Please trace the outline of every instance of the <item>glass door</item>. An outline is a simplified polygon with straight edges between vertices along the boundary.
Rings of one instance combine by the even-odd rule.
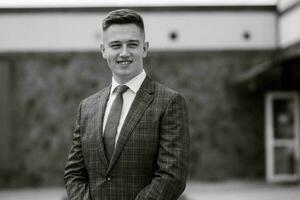
[[[299,102],[297,93],[293,92],[271,92],[266,94],[265,105],[266,110],[265,115],[265,123],[266,131],[265,129],[266,159],[266,178],[268,182],[280,182],[295,181],[299,180]]]

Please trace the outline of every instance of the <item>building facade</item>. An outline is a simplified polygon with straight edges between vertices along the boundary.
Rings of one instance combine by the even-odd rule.
[[[146,38],[150,44],[150,52],[145,61],[146,72],[155,79],[181,92],[185,97],[188,105],[191,136],[190,168],[189,179],[204,180],[223,180],[235,178],[255,178],[262,179],[272,171],[269,159],[277,160],[267,144],[275,138],[268,135],[269,120],[271,111],[267,111],[283,88],[269,88],[282,72],[275,67],[284,63],[290,66],[296,66],[297,60],[297,43],[293,32],[284,32],[291,26],[295,14],[289,12],[298,12],[298,3],[292,2],[288,5],[272,6],[186,6],[131,7],[144,15],[146,30]],[[0,185],[5,186],[38,185],[63,185],[63,169],[70,145],[77,106],[81,100],[109,84],[111,78],[111,74],[100,54],[99,47],[101,36],[101,20],[112,7],[100,7],[62,8],[12,8],[0,9],[0,45],[1,133],[0,176]],[[297,88],[287,95],[289,100],[298,98]],[[288,83],[297,86],[297,74],[289,71],[295,78],[296,82]],[[292,152],[299,152],[299,147],[293,146]],[[299,158],[295,157],[294,163],[299,163]],[[287,110],[285,104],[279,109]],[[283,82],[291,79],[286,77]],[[291,60],[287,55],[293,55]],[[297,66],[290,69],[297,70]]]

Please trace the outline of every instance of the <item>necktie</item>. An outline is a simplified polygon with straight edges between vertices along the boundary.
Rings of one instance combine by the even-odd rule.
[[[110,161],[113,153],[114,151],[115,143],[115,139],[119,122],[120,117],[123,104],[123,98],[122,94],[129,88],[125,85],[121,85],[115,88],[117,95],[112,105],[109,113],[104,131],[104,142],[106,153],[106,154],[108,161]]]

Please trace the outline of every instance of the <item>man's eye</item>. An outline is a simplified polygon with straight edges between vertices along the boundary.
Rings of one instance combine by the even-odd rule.
[[[109,46],[112,47],[110,48],[116,49],[120,47],[120,45],[118,44],[113,44]]]
[[[130,43],[127,45],[131,48],[134,48],[138,46],[138,44],[134,43]]]

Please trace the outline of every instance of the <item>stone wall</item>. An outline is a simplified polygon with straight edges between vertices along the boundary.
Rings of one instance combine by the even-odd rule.
[[[230,81],[232,77],[269,57],[273,52],[242,51],[224,52],[151,52],[145,60],[145,68],[148,74],[160,82],[180,92],[185,96],[189,110],[191,138],[190,167],[189,179],[208,180],[222,180],[234,178],[261,178],[264,173],[264,155],[263,98],[262,94],[252,94],[239,91]],[[0,186],[18,186],[63,185],[63,172],[66,159],[71,143],[72,132],[74,125],[77,107],[81,100],[109,84],[111,77],[110,71],[99,53],[87,52],[85,53],[37,53],[15,54],[1,54],[0,58],[9,64],[12,70],[12,100],[12,115],[11,119],[12,131],[10,139],[12,160],[12,168],[0,172]]]

